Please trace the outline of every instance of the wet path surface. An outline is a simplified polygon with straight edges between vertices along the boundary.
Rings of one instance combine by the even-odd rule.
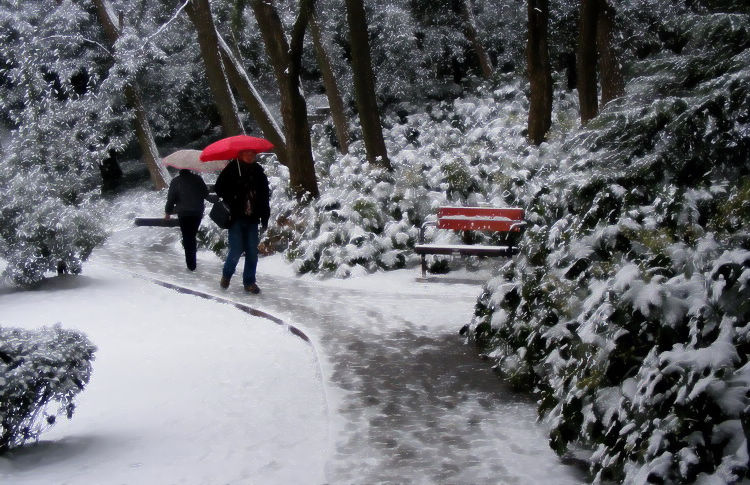
[[[237,274],[228,291],[218,289],[221,262],[211,257],[200,259],[196,273],[187,272],[175,244],[161,244],[135,250],[126,249],[134,234],[116,236],[94,255],[95,260],[144,275],[253,306],[301,329],[309,336],[319,356],[331,414],[331,456],[325,472],[329,484],[409,483],[414,484],[492,484],[581,483],[584,479],[578,471],[562,464],[548,447],[543,427],[536,423],[535,403],[512,393],[456,332],[470,317],[480,287],[476,285],[455,285],[413,282],[413,286],[393,285],[374,289],[347,287],[283,275],[265,275],[263,259],[259,264],[258,282],[264,292],[256,296],[243,293]]]

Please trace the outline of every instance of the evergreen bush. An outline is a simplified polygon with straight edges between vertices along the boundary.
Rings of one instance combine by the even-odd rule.
[[[502,88],[495,89],[485,98],[470,96],[452,101],[435,102],[424,112],[406,116],[388,115],[385,133],[394,168],[392,173],[368,166],[362,141],[354,141],[347,156],[336,153],[324,129],[317,124],[312,131],[315,152],[325,154],[315,161],[322,197],[301,207],[288,189],[288,170],[278,164],[264,164],[272,189],[273,219],[261,245],[283,250],[298,272],[340,277],[356,274],[419,265],[419,258],[413,251],[422,224],[440,205],[508,205],[516,202],[505,198],[505,193],[512,195],[498,179],[518,187],[523,184],[527,174],[511,170],[511,165],[526,154],[526,141],[516,128],[516,119],[507,106],[522,106],[526,97],[516,76],[504,76]],[[201,244],[222,251],[221,233],[208,230]],[[446,243],[460,243],[460,236],[450,230],[427,234]],[[475,243],[502,244],[490,234],[475,234]],[[445,258],[434,258],[431,271],[444,272],[448,270]],[[571,93],[560,95],[568,112],[573,106]],[[496,144],[503,139],[502,152]]]
[[[67,1],[48,11],[32,1],[0,5],[0,57],[3,61],[0,70],[0,109],[7,120],[2,129],[2,151],[0,155],[0,256],[8,262],[4,274],[17,284],[30,285],[39,282],[47,272],[62,267],[77,274],[94,248],[103,241],[105,236],[95,192],[99,190],[99,163],[108,156],[109,149],[120,149],[125,141],[115,134],[122,125],[122,119],[110,108],[101,92],[116,82],[111,78],[103,81],[92,67],[96,65],[97,54],[87,49],[90,19],[85,9]]]
[[[0,423],[2,427],[0,435],[0,453],[19,446],[30,440],[38,439],[41,433],[54,425],[59,415],[63,415],[70,419],[75,409],[74,399],[89,381],[96,348],[82,332],[62,328],[59,324],[34,330],[6,327],[0,327]]]
[[[550,444],[558,453],[587,449],[594,480],[633,483],[737,482],[748,475],[747,433],[749,424],[748,335],[750,324],[750,218],[746,208],[750,138],[750,16],[741,14],[680,15],[667,29],[680,40],[681,48],[641,60],[625,96],[614,102],[565,144],[563,160],[542,161],[522,186],[506,186],[527,210],[528,227],[522,255],[503,267],[501,275],[488,283],[478,303],[470,334],[517,387],[538,392],[540,413],[551,422]]]

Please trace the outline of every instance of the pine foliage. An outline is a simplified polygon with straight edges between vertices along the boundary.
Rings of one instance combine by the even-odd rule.
[[[523,254],[503,268],[504,274],[489,283],[477,306],[471,335],[497,362],[497,367],[519,387],[540,393],[540,411],[551,423],[550,445],[560,453],[579,448],[590,449],[590,465],[596,481],[689,483],[702,479],[733,483],[749,473],[747,448],[750,308],[750,240],[748,203],[750,128],[750,20],[746,14],[683,15],[669,25],[672,49],[641,61],[626,96],[610,106],[565,145],[565,158],[540,169],[520,186],[507,186],[526,209],[530,225]]]
[[[109,108],[97,94],[95,87],[100,80],[92,69],[94,52],[87,34],[91,26],[85,11],[69,2],[63,2],[52,9],[41,9],[37,3],[6,4],[0,8],[3,37],[0,58],[4,63],[0,76],[0,105],[12,130],[3,144],[0,165],[0,256],[8,262],[4,274],[18,284],[29,285],[40,281],[45,273],[62,265],[72,272],[79,272],[82,263],[104,236],[91,191],[97,187],[97,162],[108,147],[103,135],[105,127],[110,129],[118,124]]]
[[[63,415],[70,419],[75,409],[74,399],[89,381],[92,369],[91,363],[96,349],[85,335],[77,331],[64,329],[58,324],[52,327],[46,327],[36,330],[28,330],[0,326],[0,453],[21,445],[26,441],[38,439],[40,434],[54,425],[59,415]]]
[[[415,266],[420,259],[413,252],[421,224],[442,205],[508,205],[516,201],[504,199],[502,183],[515,183],[515,174],[503,167],[529,156],[524,135],[517,124],[525,115],[527,104],[521,80],[514,76],[505,76],[502,88],[491,90],[491,84],[482,87],[491,91],[486,98],[467,96],[450,102],[442,101],[428,105],[427,111],[406,116],[391,114],[385,120],[385,139],[391,150],[394,173],[387,172],[368,166],[362,141],[355,142],[347,155],[341,156],[330,143],[330,125],[320,124],[313,127],[314,150],[318,155],[316,166],[322,196],[302,207],[288,190],[288,174],[285,168],[263,162],[273,189],[272,199],[273,217],[265,241],[267,246],[285,251],[285,255],[300,273],[317,273],[324,276],[344,277],[376,271]],[[450,231],[429,231],[428,237],[432,240],[456,244],[461,242],[459,235]],[[221,232],[208,230],[205,235],[205,244],[221,253],[225,248]],[[561,95],[562,110],[557,115],[562,122],[574,116],[572,94]],[[501,243],[497,235],[477,233],[475,242],[493,244]],[[436,256],[429,260],[435,272],[445,266],[445,258]]]

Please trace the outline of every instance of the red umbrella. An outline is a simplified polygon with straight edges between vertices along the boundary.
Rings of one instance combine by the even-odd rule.
[[[200,160],[206,162],[216,160],[226,160],[236,158],[239,153],[243,151],[251,151],[258,153],[271,151],[274,147],[267,139],[260,138],[244,135],[238,135],[219,140],[206,147],[201,153]]]

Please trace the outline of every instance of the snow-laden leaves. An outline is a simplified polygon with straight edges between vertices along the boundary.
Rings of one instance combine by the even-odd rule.
[[[35,1],[2,5],[1,31],[9,40],[3,43],[0,53],[7,68],[4,72],[6,82],[0,84],[0,103],[11,130],[3,141],[0,165],[0,256],[8,262],[3,274],[17,283],[28,285],[39,281],[46,272],[61,266],[72,272],[79,272],[82,263],[104,236],[91,192],[97,186],[98,164],[109,148],[123,144],[119,136],[104,134],[119,123],[109,106],[96,90],[97,78],[93,61],[103,48],[87,37],[91,26],[88,13],[70,2],[63,2],[53,9],[41,9]]]
[[[96,348],[82,332],[64,329],[58,324],[52,327],[46,327],[36,330],[28,330],[0,326],[0,452],[22,445],[25,441],[38,439],[39,435],[54,424],[60,414],[70,419],[75,409],[74,398],[89,382]]]
[[[316,125],[312,132],[321,197],[302,208],[288,188],[288,173],[284,167],[265,164],[273,190],[271,203],[274,219],[266,237],[266,244],[284,249],[298,271],[344,277],[364,271],[368,272],[416,265],[419,259],[412,250],[419,236],[419,227],[442,205],[513,205],[502,191],[507,184],[524,184],[524,174],[508,178],[502,166],[519,157],[523,157],[526,150],[524,138],[517,130],[515,114],[506,112],[507,104],[523,106],[525,96],[516,77],[506,77],[506,87],[494,91],[489,99],[470,97],[432,105],[429,112],[409,115],[402,124],[396,116],[388,120],[393,127],[385,131],[394,169],[391,173],[367,165],[363,143],[355,141],[347,155],[341,156],[332,147],[324,125]],[[451,231],[436,231],[430,227],[428,237],[435,241],[459,243],[460,237]],[[498,243],[492,234],[476,234],[476,242]],[[211,235],[209,246],[223,247],[215,238],[222,234]],[[508,144],[501,153],[498,149],[498,139]],[[433,267],[439,266],[441,257],[433,257]]]
[[[540,411],[551,423],[550,445],[562,454],[571,446],[589,448],[595,481],[687,483],[697,481],[729,483],[746,476],[749,466],[746,437],[750,405],[747,383],[750,315],[750,216],[748,205],[750,134],[750,18],[737,14],[690,15],[664,27],[679,39],[680,49],[644,59],[637,67],[638,77],[630,82],[626,96],[614,102],[565,143],[561,159],[552,160],[540,153],[521,186],[509,185],[510,196],[526,207],[529,223],[521,256],[503,268],[503,276],[489,282],[477,306],[472,335],[516,386],[540,393]]]

